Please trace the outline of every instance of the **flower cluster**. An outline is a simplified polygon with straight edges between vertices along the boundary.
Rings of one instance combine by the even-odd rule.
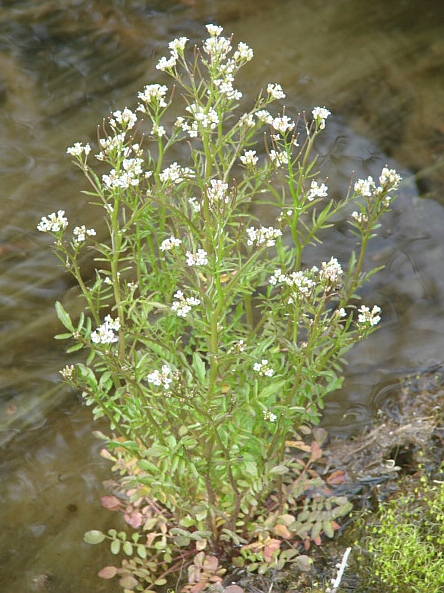
[[[139,185],[143,171],[142,167],[143,161],[141,158],[127,158],[122,160],[122,168],[118,173],[114,168],[110,171],[109,175],[105,174],[102,175],[102,180],[107,189],[114,189],[118,188],[123,189],[127,189],[131,187],[135,187]]]
[[[94,236],[97,234],[96,233],[95,229],[86,229],[85,225],[80,226],[82,227],[76,227],[73,229],[74,241],[76,243],[80,243],[85,241],[87,236],[88,237]]]
[[[169,390],[171,384],[176,377],[176,373],[175,373],[166,365],[162,365],[161,370],[162,371],[156,370],[148,374],[147,378],[148,382],[160,387],[161,385],[165,390]]]
[[[118,110],[113,113],[111,118],[109,118],[109,122],[112,128],[116,130],[121,129],[126,131],[132,129],[135,125],[137,121],[137,115],[126,107],[123,111]]]
[[[180,317],[185,317],[193,309],[191,308],[200,304],[200,300],[193,297],[189,297],[185,298],[183,292],[179,290],[174,294],[174,298],[178,299],[172,303],[171,309]]]
[[[178,247],[182,242],[181,239],[177,238],[172,235],[171,234],[170,238],[163,240],[160,246],[160,250],[163,251],[168,251],[174,248],[174,247]]]
[[[263,415],[264,419],[269,421],[271,422],[275,422],[277,419],[277,415],[273,413],[268,410],[263,410]]]
[[[210,180],[210,185],[207,189],[206,193],[210,204],[212,206],[218,203],[229,203],[230,197],[227,192],[228,188],[228,184],[224,183],[221,180]]]
[[[42,217],[36,228],[41,232],[58,232],[64,229],[68,226],[68,221],[65,215],[65,210],[58,210],[57,213],[51,213],[46,217]]]
[[[244,152],[244,155],[240,156],[240,160],[245,166],[254,167],[258,160],[258,158],[256,155],[256,151],[254,150],[249,150]]]
[[[270,159],[277,167],[288,164],[289,159],[288,154],[287,152],[283,151],[278,152],[273,149],[269,152]]]
[[[249,227],[246,231],[249,237],[247,243],[249,245],[264,245],[264,244],[268,247],[274,246],[278,237],[282,236],[282,232],[280,229],[276,229],[272,227],[267,228],[262,226],[261,228],[257,229],[253,227]]]
[[[79,157],[83,155],[88,156],[91,151],[91,147],[89,143],[85,145],[81,144],[80,142],[76,142],[72,147],[67,148],[66,152],[72,156],[74,156]]]
[[[91,333],[91,341],[96,344],[109,344],[114,343],[118,341],[118,336],[113,332],[118,332],[121,326],[118,316],[116,319],[112,319],[110,315],[107,315],[105,318],[104,323]]]
[[[327,197],[328,188],[323,182],[320,186],[315,180],[312,180],[311,183],[310,189],[307,195],[307,199],[310,201],[314,200],[315,198],[322,197]]]
[[[273,98],[271,99],[277,100],[285,98],[286,96],[280,84],[273,84],[269,83],[267,87],[267,93]]]
[[[188,251],[186,252],[187,264],[189,266],[202,266],[208,264],[207,252],[202,249],[198,249],[198,251],[194,254]]]
[[[269,366],[268,359],[262,359],[261,363],[257,362],[253,364],[253,370],[259,374],[259,376],[263,376],[272,377],[274,373],[274,370]]]
[[[287,116],[284,115],[280,117],[273,118],[271,124],[274,130],[278,131],[282,134],[285,134],[290,131],[294,129],[295,123]]]
[[[185,37],[181,37],[174,40],[169,43],[170,54],[170,58],[162,57],[157,64],[156,68],[163,71],[171,69],[175,67],[179,58],[179,54],[183,53],[186,43],[189,40]]]
[[[325,128],[325,121],[331,113],[329,110],[324,107],[315,107],[312,111],[312,115],[315,122],[316,126],[317,129],[322,130]]]
[[[181,126],[184,131],[188,131],[190,137],[197,137],[199,129],[199,127],[206,129],[214,129],[219,122],[219,117],[214,108],[207,109],[200,105],[193,103],[185,108],[191,114],[192,120],[191,127],[184,119]],[[176,125],[178,125],[177,120],[176,121]]]
[[[328,262],[322,262],[321,266],[321,270],[319,272],[319,278],[325,281],[329,284],[333,286],[338,284],[340,276],[344,275],[343,274],[343,270],[340,264],[336,258],[332,257]]]
[[[273,286],[279,283],[283,283],[290,287],[296,297],[300,295],[308,298],[311,294],[316,286],[316,282],[313,278],[313,276],[318,270],[315,266],[309,271],[301,271],[293,272],[289,275],[286,275],[283,271],[278,269],[274,271],[273,275],[270,277],[269,282]],[[293,303],[293,298],[290,297],[288,303]]]
[[[154,84],[146,85],[143,90],[138,93],[138,98],[145,103],[143,104],[138,104],[137,110],[147,114],[147,109],[148,105],[163,108],[167,107],[167,103],[164,98],[168,91],[168,87],[164,85]]]
[[[189,178],[194,177],[194,173],[192,169],[185,167],[180,166],[177,162],[173,162],[170,166],[165,169],[160,173],[159,177],[162,182],[165,183],[171,182],[177,184],[181,183],[185,178]]]
[[[358,323],[362,325],[367,325],[372,327],[377,325],[381,319],[380,312],[381,314],[381,307],[374,305],[371,311],[369,307],[362,305],[358,310],[359,315],[358,316]]]

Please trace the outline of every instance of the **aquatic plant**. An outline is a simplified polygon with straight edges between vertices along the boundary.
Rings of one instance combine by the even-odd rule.
[[[99,131],[98,167],[90,164],[91,145],[76,142],[68,151],[90,182],[92,206],[104,215],[105,233],[79,226],[68,236],[68,220],[63,210],[43,218],[37,228],[55,237],[54,251],[79,284],[86,308],[77,321],[57,302],[57,315],[67,331],[56,338],[74,340],[67,352],[86,351],[88,360],[69,365],[60,372],[66,381],[81,391],[95,418],[107,417],[111,434],[98,434],[104,441],[103,455],[112,461],[117,476],[112,495],[104,498],[105,507],[122,511],[135,533],[89,531],[84,539],[92,544],[109,539],[112,552],[127,555],[120,568],[107,566],[100,574],[107,579],[117,574],[125,590],[147,591],[164,584],[173,572],[188,570],[188,589],[194,593],[220,578],[227,564],[264,572],[291,562],[307,570],[311,560],[298,551],[339,529],[336,520],[352,508],[344,497],[335,497],[332,486],[341,480],[341,473],[320,477],[314,464],[322,457],[323,432],[311,429],[318,423],[325,396],[341,386],[345,352],[354,344],[371,334],[380,320],[380,307],[359,305],[357,291],[375,270],[363,272],[365,250],[401,181],[398,173],[385,167],[378,179],[357,180],[344,198],[334,199],[317,171],[314,147],[330,113],[324,106],[292,119],[282,104],[285,94],[279,83],[269,84],[244,112],[242,94],[234,85],[236,72],[254,56],[252,50],[242,42],[235,48],[219,26],[207,25],[209,38],[189,53],[185,37],[169,43],[170,55],[159,60],[157,68],[177,85],[149,84],[138,94],[138,108],[115,111]],[[348,220],[358,248],[341,264],[336,257],[306,265],[307,248],[317,244],[334,218],[353,203],[356,209]],[[95,271],[93,279],[84,277],[79,259],[85,252],[94,255]],[[265,206],[273,225],[258,218]]]

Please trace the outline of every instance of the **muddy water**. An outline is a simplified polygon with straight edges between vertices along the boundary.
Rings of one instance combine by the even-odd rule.
[[[323,104],[333,112],[321,146],[322,164],[333,194],[345,192],[353,170],[356,176],[376,175],[386,163],[400,170],[405,180],[397,202],[370,251],[372,263],[387,266],[365,290],[365,300],[383,306],[384,324],[380,331],[350,354],[346,388],[328,402],[325,422],[333,430],[345,433],[370,421],[395,376],[442,362],[444,337],[444,263],[442,242],[444,223],[444,13],[440,0],[404,1],[362,0],[191,0],[187,1],[63,0],[0,2],[0,167],[1,171],[0,232],[0,440],[2,444],[0,464],[1,529],[0,542],[0,591],[115,591],[114,585],[96,580],[95,572],[107,559],[105,550],[82,544],[81,533],[115,518],[100,510],[101,481],[109,475],[98,453],[99,445],[91,435],[90,412],[59,384],[58,371],[66,362],[65,354],[51,336],[59,330],[53,312],[53,300],[74,301],[72,286],[34,226],[42,215],[60,208],[66,210],[73,224],[94,224],[84,209],[83,182],[64,152],[75,140],[94,141],[96,126],[111,110],[134,104],[135,91],[158,78],[155,64],[170,39],[184,35],[195,41],[203,36],[205,22],[217,22],[254,48],[256,58],[243,74],[242,90],[254,92],[270,80],[285,86],[289,114]],[[325,256],[347,257],[347,227],[339,222],[322,246]]]

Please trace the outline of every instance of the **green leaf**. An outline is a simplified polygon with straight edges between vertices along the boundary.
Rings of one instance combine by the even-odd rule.
[[[75,329],[70,317],[66,310],[63,307],[60,302],[57,301],[55,304],[56,313],[58,318],[64,327],[74,333]]]
[[[62,333],[54,336],[54,339],[57,340],[61,340],[68,339],[72,337],[72,333]]]
[[[119,540],[113,540],[110,547],[111,553],[112,553],[116,555],[120,552],[120,548],[121,544]]]
[[[269,473],[272,474],[282,475],[288,473],[288,467],[283,465],[279,465],[270,469]]]
[[[206,384],[205,383],[206,371],[205,365],[203,361],[197,352],[193,352],[193,363],[192,365],[195,372],[197,378],[202,385]]]
[[[132,542],[126,541],[123,545],[123,551],[127,556],[131,556],[133,552],[133,547],[131,543]]]
[[[327,520],[322,522],[322,524],[324,532],[328,538],[333,538],[334,534],[334,532],[333,528],[331,524],[331,521]]]
[[[91,544],[98,544],[104,541],[106,536],[101,531],[97,530],[90,530],[84,534],[83,539],[86,543]]]
[[[83,348],[83,344],[82,343],[78,343],[74,345],[66,350],[67,353],[71,353],[79,350]]]

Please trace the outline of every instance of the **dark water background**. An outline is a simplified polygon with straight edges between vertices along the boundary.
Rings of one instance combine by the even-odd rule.
[[[60,384],[58,370],[67,363],[66,355],[52,336],[60,330],[53,308],[54,300],[73,301],[73,288],[36,226],[41,216],[60,208],[66,211],[72,224],[94,225],[80,191],[86,186],[64,151],[76,141],[95,141],[97,124],[113,110],[134,105],[137,90],[158,79],[157,62],[171,39],[184,35],[194,42],[206,36],[205,23],[219,24],[255,50],[255,60],[243,71],[241,83],[244,93],[254,94],[270,81],[282,83],[290,116],[319,104],[332,112],[321,147],[321,161],[332,193],[345,193],[351,176],[376,175],[385,164],[396,168],[404,178],[399,197],[370,252],[371,263],[386,266],[365,290],[365,300],[383,306],[383,325],[377,333],[350,353],[346,387],[328,401],[324,421],[333,433],[346,434],[369,423],[391,392],[387,387],[394,378],[441,363],[444,359],[444,9],[441,0],[372,0],[186,0],[82,0],[0,1],[0,503],[0,591],[84,593],[117,591],[116,585],[98,580],[95,572],[110,560],[104,547],[93,548],[81,542],[85,529],[103,528],[115,518],[100,508],[101,481],[109,477],[107,464],[100,459],[89,412]],[[348,239],[345,226],[339,223],[323,243],[323,254],[347,258]]]

